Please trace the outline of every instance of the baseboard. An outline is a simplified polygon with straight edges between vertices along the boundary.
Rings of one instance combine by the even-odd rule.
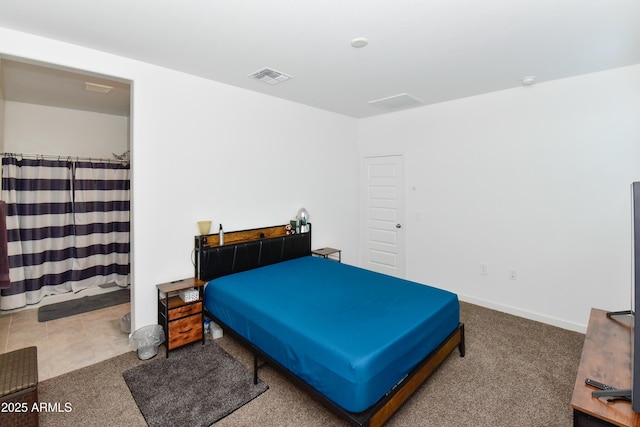
[[[587,325],[585,324],[578,324],[561,319],[522,309],[474,297],[459,294],[458,296],[461,301],[466,302],[487,308],[513,315],[547,324],[569,330],[581,333],[586,333]]]

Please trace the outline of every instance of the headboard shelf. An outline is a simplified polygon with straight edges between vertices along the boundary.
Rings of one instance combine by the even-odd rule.
[[[215,278],[280,262],[303,256],[311,255],[311,224],[309,223],[307,232],[291,234],[287,225],[282,225],[230,232],[224,233],[224,245],[219,245],[219,236],[215,234],[195,236],[195,277],[205,282]]]
[[[246,230],[227,232],[224,233],[224,245],[228,245],[253,241],[265,238],[279,237],[287,235],[286,225],[279,226],[276,226]],[[211,234],[207,235],[197,236],[196,239],[200,239],[200,244],[204,247],[220,246],[218,234]]]

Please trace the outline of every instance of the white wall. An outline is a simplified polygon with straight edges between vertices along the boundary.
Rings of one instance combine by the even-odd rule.
[[[112,76],[132,82],[131,144],[132,148],[132,329],[156,323],[156,284],[193,275],[191,253],[198,220],[210,219],[217,223],[222,222],[227,230],[284,224],[303,206],[309,211],[314,228],[313,247],[328,245],[342,248],[344,261],[355,263],[357,256],[357,168],[356,120],[124,58],[75,46],[0,28],[0,54],[30,59]]]
[[[118,116],[61,108],[16,102],[5,101],[5,111],[4,152],[32,154],[57,155],[113,159],[112,153],[121,154],[129,149],[129,133],[127,117]]]
[[[631,280],[630,183],[640,178],[640,65],[478,96],[359,121],[360,155],[391,151],[405,153],[407,185],[407,228],[408,278],[455,291],[463,299],[571,329],[584,330],[591,306],[609,310],[629,309]],[[488,276],[480,275],[480,263],[488,263]],[[517,270],[517,281],[508,279],[509,270]],[[415,212],[421,212],[421,220],[417,222]]]

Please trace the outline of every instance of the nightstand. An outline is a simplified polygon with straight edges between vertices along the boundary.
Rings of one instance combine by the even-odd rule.
[[[203,324],[203,293],[205,282],[195,278],[190,278],[156,285],[158,292],[158,322],[164,329],[166,341],[166,358],[172,350],[200,340],[204,344],[205,340]]]
[[[341,262],[341,251],[342,250],[333,248],[327,247],[324,248],[312,250],[312,254],[327,259],[331,259],[338,262]]]

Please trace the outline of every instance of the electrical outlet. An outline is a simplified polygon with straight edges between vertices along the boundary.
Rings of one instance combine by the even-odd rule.
[[[488,275],[488,264],[484,263],[480,263],[480,274],[483,275]]]
[[[510,270],[509,273],[509,279],[514,281],[517,280],[517,271],[515,270]]]

